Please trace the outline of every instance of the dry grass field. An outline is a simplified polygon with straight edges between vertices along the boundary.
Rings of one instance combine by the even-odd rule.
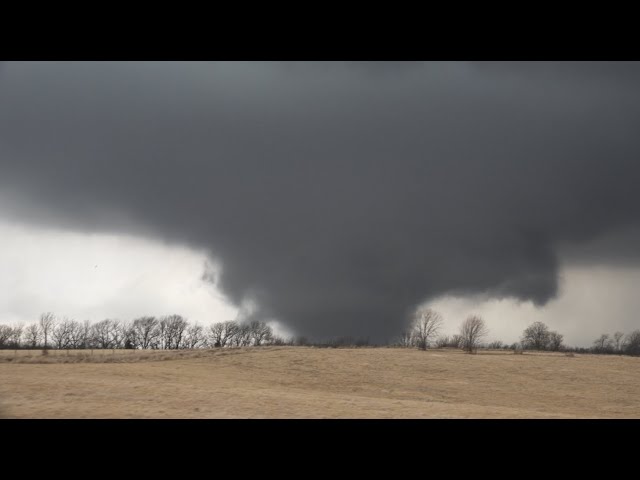
[[[640,418],[640,358],[542,353],[515,355],[511,352],[486,351],[473,355],[451,350],[422,351],[389,348],[327,349],[298,347],[265,347],[216,351],[148,352],[124,351],[52,353],[44,358],[39,352],[0,351],[0,414],[12,418]]]

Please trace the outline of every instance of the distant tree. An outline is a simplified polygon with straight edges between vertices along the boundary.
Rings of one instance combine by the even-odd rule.
[[[460,328],[461,344],[461,348],[467,352],[472,353],[476,351],[482,338],[484,338],[488,333],[488,329],[483,319],[476,315],[472,315],[464,321]]]
[[[158,321],[154,316],[144,316],[134,320],[132,325],[133,341],[136,347],[142,349],[147,349],[152,348],[153,344],[154,344],[159,333],[157,329]]]
[[[420,308],[415,312],[412,332],[412,336],[417,347],[422,350],[426,350],[439,331],[443,323],[442,316],[434,310],[429,308]]]
[[[239,330],[239,325],[234,321],[224,321],[226,322],[221,322],[210,325],[207,340],[209,345],[213,347],[218,348],[229,346],[233,343],[233,340]]]
[[[115,348],[114,335],[117,324],[116,325],[112,319],[106,319],[93,324],[91,333],[92,339],[98,349],[106,349]]]
[[[236,333],[233,338],[233,344],[237,347],[241,347],[250,346],[252,342],[251,330],[250,326],[246,324],[243,324],[238,326]]]
[[[188,326],[188,322],[181,315],[173,314],[161,318],[159,322],[161,348],[166,349],[179,349],[183,340],[184,333]]]
[[[123,321],[119,323],[117,335],[117,348],[130,349],[135,348],[134,343],[133,323],[130,321]]]
[[[27,345],[32,348],[36,348],[40,341],[41,337],[41,333],[39,325],[35,323],[27,325],[25,332],[25,340]]]
[[[9,346],[10,339],[12,334],[12,329],[10,326],[6,325],[0,325],[0,348],[8,348]]]
[[[55,325],[56,320],[55,315],[51,312],[47,312],[42,314],[41,315],[39,321],[39,325],[44,341],[44,348],[47,349],[48,347],[48,342],[49,336],[51,332]]]
[[[614,345],[613,341],[608,334],[603,334],[593,342],[593,350],[597,353],[613,353]]]
[[[559,351],[563,349],[563,340],[564,336],[556,331],[549,332],[549,336],[548,349],[552,351]]]
[[[157,324],[156,328],[157,334],[155,340],[152,344],[152,348],[165,349],[167,348],[166,343],[167,345],[167,330],[168,328],[167,323],[164,319],[164,317],[160,317]]]
[[[442,336],[437,338],[434,345],[438,348],[460,348],[461,340],[460,335],[456,334],[451,336]]]
[[[624,333],[618,331],[614,333],[613,337],[614,347],[616,352],[622,352],[623,342]]]
[[[450,341],[450,337],[445,335],[444,336],[440,336],[435,340],[434,344],[436,348],[444,348],[448,347]]]
[[[136,349],[136,335],[133,322],[127,322],[124,328],[125,335],[123,341],[123,349]]]
[[[13,326],[9,340],[10,346],[15,349],[19,348],[21,346],[24,329],[24,324],[18,324]]]
[[[79,348],[90,349],[95,347],[94,341],[92,337],[92,323],[88,320],[84,320],[82,323],[82,347]]]
[[[280,336],[274,335],[271,344],[277,346],[281,346],[290,345],[292,344],[292,340]]]
[[[111,322],[110,334],[111,342],[110,348],[115,349],[119,349],[123,347],[124,341],[126,334],[127,325],[123,322],[117,319],[113,319]]]
[[[544,323],[537,321],[532,324],[524,330],[521,340],[522,347],[525,349],[542,350],[546,350],[549,348],[550,338],[550,332],[548,328]]]
[[[52,330],[51,334],[54,341],[54,344],[57,349],[66,349],[70,348],[71,344],[71,333],[72,321],[67,318],[68,317],[63,317]]]
[[[183,348],[194,349],[203,346],[206,340],[203,327],[197,323],[195,323],[187,328],[184,341],[182,346]]]
[[[76,349],[80,349],[85,347],[85,342],[84,327],[82,323],[78,321],[71,321],[69,327],[69,340],[70,348]]]
[[[487,348],[496,350],[498,349],[502,349],[504,345],[504,344],[502,341],[498,340],[492,342],[487,345]]]
[[[627,335],[624,342],[623,346],[623,350],[625,354],[637,356],[640,355],[640,330],[635,330]]]
[[[249,325],[250,337],[254,346],[261,346],[267,344],[271,342],[273,337],[273,331],[271,327],[265,322],[255,320],[257,321],[252,321]]]

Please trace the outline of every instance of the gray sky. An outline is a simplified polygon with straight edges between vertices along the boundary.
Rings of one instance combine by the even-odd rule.
[[[224,319],[241,305],[253,304],[253,314],[265,319],[278,319],[285,330],[320,338],[349,334],[383,341],[399,333],[414,306],[432,301],[455,326],[471,310],[483,313],[495,333],[512,342],[530,319],[543,319],[566,334],[569,341],[589,343],[594,332],[639,329],[634,298],[638,261],[640,150],[640,66],[636,63],[267,63],[263,62],[4,63],[0,71],[0,208],[2,257],[0,316],[15,319],[39,309],[93,317],[181,311],[201,321]],[[82,262],[111,272],[92,286],[75,278]],[[202,280],[204,262],[218,266],[216,286]],[[34,240],[31,245],[20,240],[27,230]]]

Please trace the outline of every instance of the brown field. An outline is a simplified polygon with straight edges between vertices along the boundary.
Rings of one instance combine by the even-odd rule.
[[[38,351],[0,351],[0,414],[12,418],[640,418],[640,358],[542,353],[515,355],[511,352],[485,351],[472,355],[450,350],[422,351],[390,348],[326,349],[298,347],[263,347],[243,349],[164,352],[109,351],[75,352],[54,351],[44,358]]]

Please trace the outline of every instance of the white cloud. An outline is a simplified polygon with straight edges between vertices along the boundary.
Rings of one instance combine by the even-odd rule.
[[[235,318],[238,309],[228,304],[215,287],[201,279],[205,262],[212,263],[205,252],[192,250],[185,247],[168,245],[147,239],[121,235],[89,234],[11,224],[0,222],[0,323],[33,322],[44,310],[82,320],[87,319],[95,321],[106,318],[130,319],[142,315],[182,314],[191,321],[206,324]]]

